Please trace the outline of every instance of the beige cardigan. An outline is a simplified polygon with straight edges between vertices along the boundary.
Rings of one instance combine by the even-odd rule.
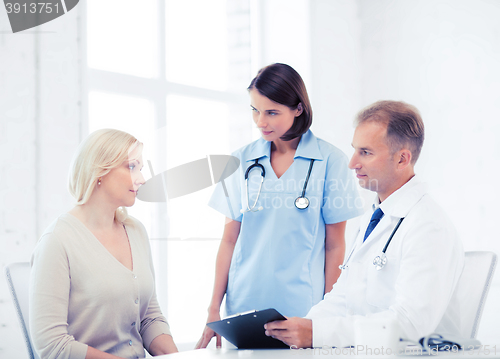
[[[32,269],[30,281],[30,330],[34,347],[42,359],[62,358],[81,359],[85,358],[88,345],[100,350],[125,358],[136,358],[145,356],[144,348],[148,349],[153,339],[161,334],[170,334],[168,323],[161,312],[156,298],[153,267],[148,237],[144,226],[136,219],[129,217],[123,222],[129,239],[133,262],[133,272],[121,264],[76,217],[68,213],[62,215],[49,226],[37,244],[32,257]]]

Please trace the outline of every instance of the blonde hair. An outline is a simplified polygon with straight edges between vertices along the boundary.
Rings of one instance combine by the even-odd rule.
[[[88,201],[96,186],[99,178],[104,176],[127,160],[132,149],[141,143],[133,136],[125,132],[114,129],[101,129],[90,134],[79,146],[73,158],[69,174],[69,191],[76,200],[76,205],[80,205],[84,204]],[[122,221],[126,219],[127,213],[125,208],[119,207],[115,213],[115,219]]]

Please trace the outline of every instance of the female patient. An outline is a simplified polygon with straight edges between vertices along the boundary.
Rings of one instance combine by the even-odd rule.
[[[46,230],[39,241],[32,256],[32,270],[30,284],[30,328],[34,346],[41,358],[137,358],[145,356],[144,347],[153,355],[165,354],[177,351],[166,321],[161,312],[156,298],[154,276],[148,237],[144,227],[139,221],[127,215],[125,208],[134,204],[137,192],[144,180],[141,171],[143,165],[142,154],[143,145],[132,136],[122,131],[107,129],[94,132],[80,145],[74,158],[69,179],[69,190],[77,201],[75,207],[55,220]]]

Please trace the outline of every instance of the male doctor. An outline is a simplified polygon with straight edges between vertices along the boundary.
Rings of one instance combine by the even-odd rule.
[[[295,348],[332,346],[341,347],[354,345],[354,324],[357,318],[363,317],[396,319],[404,333],[404,337],[415,340],[430,333],[457,334],[460,323],[460,315],[457,303],[451,303],[452,294],[463,269],[464,257],[463,247],[452,224],[443,211],[428,194],[424,185],[414,173],[414,166],[419,156],[424,139],[424,126],[417,108],[402,102],[380,101],[362,110],[357,117],[357,125],[352,142],[355,152],[349,164],[350,168],[355,170],[360,186],[377,193],[372,209],[361,218],[360,227],[352,251],[347,254],[341,275],[329,293],[302,318],[292,317],[285,321],[277,321],[266,324],[266,335],[274,337]],[[386,264],[377,268],[374,259],[379,256],[383,258],[382,251],[402,217],[401,222],[386,250]]]

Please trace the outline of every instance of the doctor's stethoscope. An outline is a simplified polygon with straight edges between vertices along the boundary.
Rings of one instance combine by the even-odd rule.
[[[265,177],[265,170],[262,164],[258,163],[258,159],[255,159],[254,164],[250,165],[247,169],[245,173],[245,186],[247,202],[247,209],[241,209],[240,211],[241,213],[252,212],[256,212],[261,210],[264,208],[261,206],[255,208],[259,199],[261,192],[262,185]],[[251,208],[249,202],[248,185],[248,180],[250,171],[256,168],[259,168],[261,172],[261,180],[258,191],[257,196]],[[300,196],[296,198],[295,203],[295,208],[302,210],[308,208],[309,204],[309,200],[305,195],[305,193],[312,169],[314,161],[315,160],[311,158],[309,168],[302,192]]]
[[[397,224],[386,243],[382,251],[381,255],[376,256],[373,261],[373,265],[375,266],[377,270],[381,270],[387,263],[386,251],[393,237],[401,224],[405,217],[401,217],[403,218],[400,218]],[[356,247],[356,244],[352,249],[347,259],[343,264],[339,266],[339,269],[344,270],[348,267],[347,264],[349,261]]]

